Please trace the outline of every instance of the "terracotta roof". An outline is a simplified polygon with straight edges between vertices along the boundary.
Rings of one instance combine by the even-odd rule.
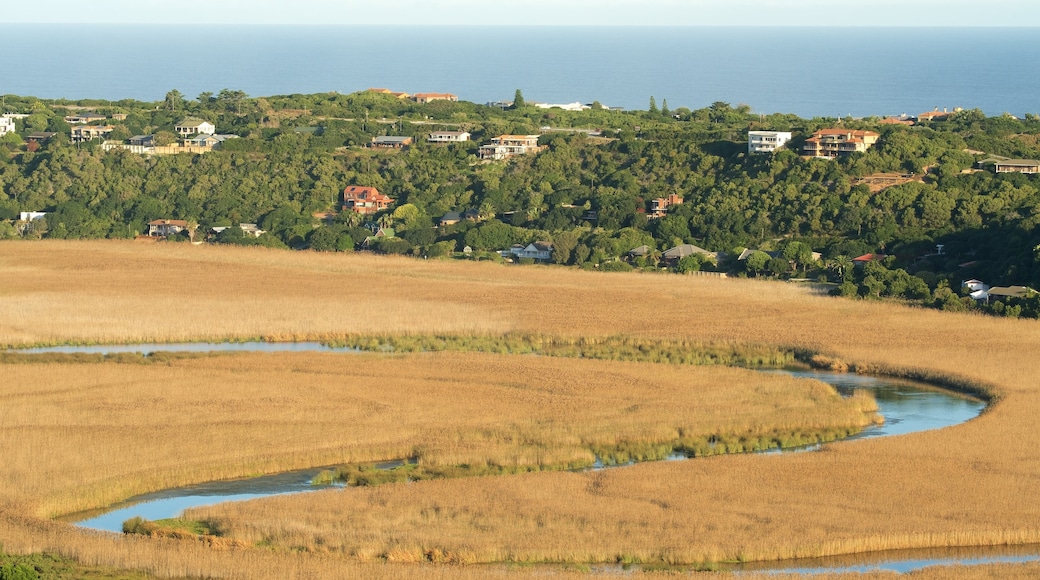
[[[393,202],[392,198],[382,194],[374,187],[362,186],[348,186],[344,191],[344,196],[345,200],[356,200],[360,199],[374,201],[382,201]]]
[[[457,96],[453,94],[449,93],[417,93],[412,96],[418,99],[427,98],[425,99],[434,98],[457,98]]]
[[[152,221],[147,224],[150,225],[167,225],[178,226],[183,228],[187,228],[187,222],[188,221],[184,220],[157,219]]]
[[[816,131],[812,137],[836,135],[850,135],[854,137],[862,138],[870,136],[879,137],[879,134],[871,131],[863,130],[854,130],[835,128],[830,129],[823,129]]]

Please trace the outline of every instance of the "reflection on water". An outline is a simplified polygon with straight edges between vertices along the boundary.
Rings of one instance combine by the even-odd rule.
[[[11,350],[7,352],[26,354],[58,353],[71,354],[79,353],[94,354],[139,353],[147,355],[157,352],[215,352],[219,351],[240,352],[357,352],[357,349],[350,347],[333,347],[317,342],[273,342],[252,341],[248,342],[198,342],[176,343],[148,343],[121,345],[82,345],[41,347]]]
[[[942,548],[918,550],[898,550],[810,559],[794,560],[779,562],[753,562],[722,567],[732,571],[804,574],[843,573],[862,573],[878,571],[887,571],[906,573],[930,566],[945,565],[975,565],[1040,561],[1040,546],[1036,545],[1021,546],[967,547]]]

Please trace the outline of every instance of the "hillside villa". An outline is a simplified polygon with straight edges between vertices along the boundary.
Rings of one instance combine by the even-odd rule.
[[[378,137],[373,137],[369,145],[372,148],[402,149],[413,144],[413,138],[409,136],[376,136]]]
[[[114,127],[109,125],[84,125],[71,128],[70,134],[72,143],[80,143],[90,141],[96,139],[103,138],[114,130]]]
[[[543,149],[538,144],[539,135],[502,135],[492,139],[490,144],[481,146],[479,150],[479,158],[487,160],[499,160],[508,158],[513,156],[531,153],[535,153]]]
[[[431,143],[452,143],[465,142],[470,140],[471,135],[469,132],[461,131],[437,131],[429,134],[427,141]]]
[[[665,198],[656,198],[651,201],[650,207],[650,211],[647,215],[648,218],[653,219],[660,218],[667,214],[668,208],[674,205],[679,205],[683,203],[683,197],[676,194],[672,194]]]
[[[833,128],[831,129],[822,129],[814,133],[806,142],[803,148],[804,155],[810,157],[836,158],[840,155],[845,155],[860,152],[865,152],[877,142],[880,134],[870,131]]]
[[[786,143],[792,139],[792,132],[768,131],[748,131],[748,153],[754,154],[759,153],[773,153],[778,149],[784,147]]]
[[[395,201],[391,198],[382,194],[374,187],[360,186],[348,186],[344,191],[343,209],[352,211],[359,214],[366,215],[370,215],[387,208]]]
[[[459,98],[455,95],[450,93],[417,93],[412,96],[413,100],[420,104],[426,104],[434,101],[443,100],[451,102],[457,102]]]
[[[187,138],[193,135],[197,135],[204,134],[211,135],[215,134],[215,126],[211,123],[197,119],[188,118],[175,126],[175,131],[183,137]]]
[[[148,236],[153,237],[160,237],[164,238],[173,235],[175,235],[186,229],[188,224],[186,220],[157,219],[148,223]]]

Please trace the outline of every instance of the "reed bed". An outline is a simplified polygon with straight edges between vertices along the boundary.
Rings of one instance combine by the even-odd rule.
[[[828,356],[831,364],[937,378],[961,388],[988,393],[995,403],[979,418],[959,427],[895,438],[844,443],[813,453],[775,457],[718,457],[690,462],[646,464],[608,472],[539,474],[414,483],[322,495],[323,505],[296,504],[292,513],[275,498],[249,507],[286,516],[279,534],[302,528],[300,548],[332,540],[308,554],[252,549],[233,556],[275,562],[297,559],[361,566],[356,560],[430,559],[427,555],[455,553],[477,560],[702,562],[706,560],[771,559],[898,548],[1040,541],[1040,501],[1036,501],[1040,436],[1033,425],[1040,408],[1040,326],[1034,321],[1005,320],[819,297],[793,285],[755,281],[580,272],[556,269],[178,246],[56,242],[39,244],[0,244],[0,272],[5,282],[0,310],[0,342],[5,344],[230,338],[333,339],[361,335],[491,336],[513,334],[595,340],[623,337],[634,340],[685,341],[729,346],[766,345]],[[93,545],[58,523],[55,534],[34,531],[40,520],[27,516],[42,505],[29,492],[24,499],[6,501],[0,515],[23,514],[25,524],[0,526],[7,549],[21,552],[61,546],[84,559],[107,559],[176,576],[179,567],[158,565],[177,550],[152,543],[132,559],[121,560],[122,542],[100,537]],[[229,538],[250,537],[263,523],[223,508],[207,514],[225,523]],[[211,548],[199,549],[198,575],[234,574]],[[332,515],[337,514],[359,528],[353,538],[336,529]],[[460,576],[484,568],[460,567]]]

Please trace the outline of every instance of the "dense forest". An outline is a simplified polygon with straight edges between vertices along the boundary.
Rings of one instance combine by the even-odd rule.
[[[20,113],[15,130],[0,140],[0,238],[131,238],[146,232],[149,220],[188,219],[203,233],[214,227],[256,222],[266,233],[255,239],[227,227],[212,241],[326,251],[353,251],[381,226],[396,233],[367,246],[376,251],[431,257],[459,257],[495,259],[510,244],[551,241],[553,262],[592,269],[663,271],[659,259],[666,249],[686,242],[719,253],[716,259],[697,254],[669,266],[672,271],[716,270],[738,275],[807,279],[831,284],[836,294],[900,299],[953,310],[977,309],[1004,315],[1038,317],[1040,297],[977,303],[962,290],[962,281],[977,278],[993,286],[1040,286],[1040,176],[979,169],[979,162],[991,157],[1040,159],[1040,117],[986,116],[979,110],[958,111],[944,119],[909,125],[884,123],[879,118],[839,119],[753,114],[748,107],[719,102],[699,111],[652,106],[644,111],[541,109],[521,101],[509,109],[463,102],[436,101],[425,104],[374,92],[253,97],[228,89],[190,99],[173,90],[161,102],[44,100],[7,94],[5,112]],[[173,139],[175,124],[188,117],[211,121],[219,133],[239,135],[211,153],[146,156],[122,150],[104,152],[99,141],[71,144],[66,116],[84,110],[106,115],[116,142],[142,133]],[[801,144],[817,129],[834,127],[875,130],[881,138],[872,149],[833,160],[800,157]],[[500,161],[479,161],[477,148],[499,134],[540,134],[544,151]],[[367,218],[341,209],[343,188],[349,185],[373,186],[396,201],[386,212]],[[792,131],[794,141],[772,155],[747,154],[747,130]],[[375,135],[415,136],[415,144],[401,151],[366,148]],[[449,145],[426,143],[425,135],[434,130],[468,130],[473,140]],[[651,200],[675,194],[684,199],[659,219],[648,216]],[[472,209],[478,218],[437,228],[440,215]],[[872,252],[886,259],[855,268],[851,258]],[[19,211],[48,211],[45,219],[19,223]],[[58,134],[41,144],[26,137],[41,130]],[[631,258],[630,250],[647,244],[647,254]],[[763,250],[737,261],[744,248]]]

